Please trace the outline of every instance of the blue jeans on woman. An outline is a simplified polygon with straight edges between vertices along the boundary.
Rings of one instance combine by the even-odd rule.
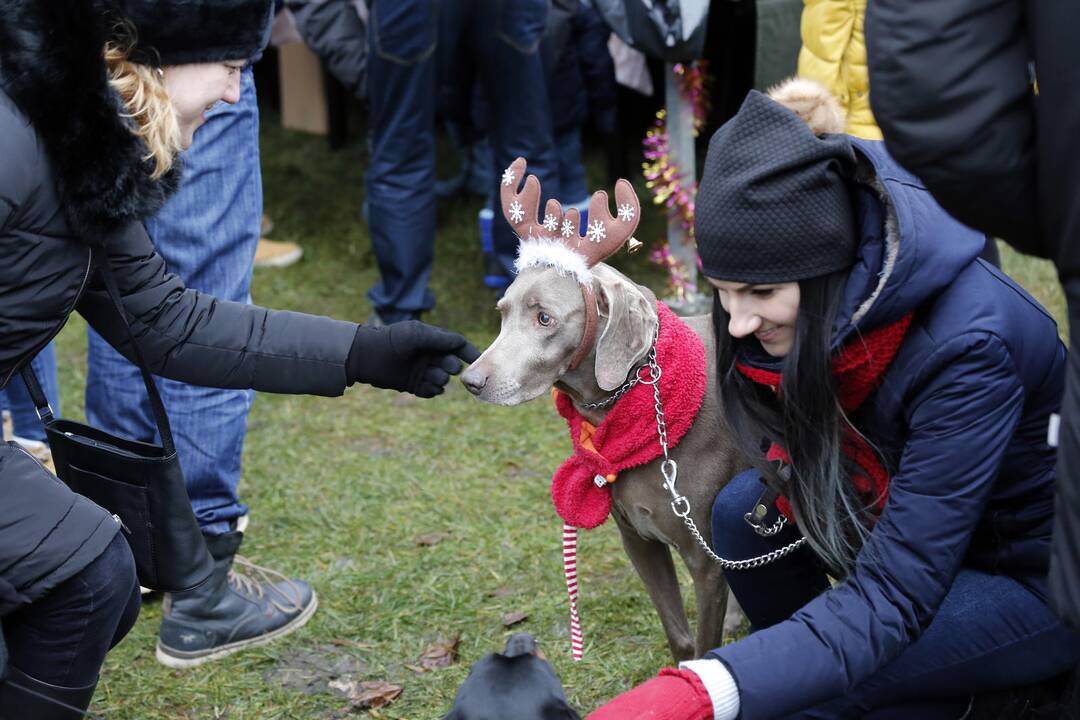
[[[951,720],[962,716],[972,693],[990,692],[1033,684],[1066,672],[1080,660],[1080,637],[1065,629],[1042,599],[1013,578],[965,568],[959,572],[932,621],[919,638],[890,663],[842,697],[790,716],[802,719],[831,719],[852,717],[880,720],[910,718]],[[826,573],[813,551],[805,546],[781,559],[754,570],[726,571],[724,576],[755,631],[785,620],[830,586]],[[715,498],[712,515],[713,546],[718,555],[735,561],[764,554],[797,540],[801,534],[790,524],[773,537],[759,537],[743,518],[765,489],[756,470],[738,474]],[[778,519],[775,507],[765,519],[769,526]]]
[[[146,226],[158,252],[165,258],[169,270],[182,278],[186,285],[224,300],[250,302],[250,284],[262,213],[262,189],[259,159],[259,117],[251,68],[242,71],[240,101],[234,105],[220,103],[206,114],[206,123],[194,134],[194,142],[183,155],[183,180],[179,190]],[[194,512],[205,534],[220,535],[230,531],[232,521],[248,512],[238,497],[241,456],[253,391],[206,388],[158,378],[157,383],[168,414]],[[86,396],[87,419],[92,426],[148,442],[156,437],[156,428],[138,369],[113,350],[99,335],[89,332],[89,363]]]
[[[42,424],[38,417],[36,408],[21,378],[17,376],[11,379],[5,389],[0,391],[0,411],[7,410],[11,412],[14,435],[21,438],[43,442],[48,441]],[[31,362],[31,366],[40,384],[53,411],[57,416],[61,415],[59,388],[54,344],[50,342]]]

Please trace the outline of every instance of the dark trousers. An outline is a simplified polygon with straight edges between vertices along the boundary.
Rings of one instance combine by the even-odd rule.
[[[373,0],[368,30],[370,51],[369,80],[371,156],[366,178],[369,229],[381,279],[367,296],[384,321],[395,321],[432,309],[436,300],[428,285],[433,262],[436,223],[434,130],[440,72],[452,74],[462,52],[473,60],[489,102],[491,137],[494,154],[491,191],[497,199],[502,170],[519,155],[528,158],[529,172],[538,175],[547,198],[557,194],[558,177],[544,60],[540,48],[546,32],[547,0]],[[492,231],[496,255],[509,283],[518,241],[498,211]]]
[[[1066,389],[1061,411],[1062,419],[1059,437],[1055,515],[1049,580],[1052,602],[1060,617],[1073,629],[1080,629],[1080,351],[1080,278],[1066,281],[1064,285],[1068,307],[1070,327],[1070,349],[1067,372]]]
[[[1015,579],[962,568],[926,631],[895,659],[842,697],[790,717],[808,719],[865,718],[869,720],[916,718],[922,720],[953,719],[962,716],[971,695],[1037,683],[1065,672],[1080,661],[1080,638],[1063,627],[1044,601]],[[780,560],[754,570],[726,571],[724,577],[756,630],[784,621],[829,586],[828,578],[813,552],[805,546]],[[764,489],[755,470],[737,475],[718,495],[712,511],[713,546],[720,556],[735,560],[761,555],[800,538],[798,531],[789,525],[773,538],[759,537],[743,519]],[[766,520],[770,524],[777,519],[774,508]]]
[[[133,558],[125,539],[118,533],[106,550],[80,572],[58,585],[43,597],[3,618],[2,629],[9,652],[11,665],[37,680],[62,687],[84,687],[96,682],[107,652],[123,638],[134,624],[140,610],[140,595]]]

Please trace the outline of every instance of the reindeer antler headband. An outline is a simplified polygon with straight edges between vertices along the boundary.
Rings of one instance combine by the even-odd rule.
[[[591,268],[614,254],[631,238],[639,222],[640,204],[632,185],[626,179],[619,179],[615,186],[617,216],[610,215],[607,192],[600,190],[592,195],[589,206],[589,225],[584,236],[579,234],[580,214],[576,208],[571,208],[564,214],[560,203],[553,199],[547,201],[543,220],[538,222],[538,209],[541,193],[540,181],[533,175],[528,176],[521,191],[517,190],[521,178],[525,175],[526,161],[519,156],[502,174],[501,199],[504,215],[520,239],[515,269],[519,272],[531,267],[552,267],[563,273],[572,274],[582,288],[586,314],[585,328],[580,344],[571,361],[569,369],[574,370],[589,352],[595,339],[598,311],[592,285]]]

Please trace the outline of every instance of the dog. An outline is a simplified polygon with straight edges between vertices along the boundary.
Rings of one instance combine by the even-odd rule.
[[[653,293],[602,262],[591,267],[591,288],[598,310],[597,341],[580,363],[572,362],[586,333],[586,298],[578,278],[553,267],[522,268],[497,305],[502,317],[499,336],[460,378],[468,390],[481,401],[506,406],[517,405],[547,394],[552,386],[567,394],[583,417],[597,427],[608,410],[586,408],[585,404],[608,396],[648,358],[658,314]],[[728,594],[720,565],[709,557],[672,508],[672,495],[664,488],[659,459],[621,472],[611,488],[612,509],[625,550],[655,606],[675,661],[699,657],[722,642]],[[706,543],[711,543],[710,517],[713,501],[725,482],[747,466],[720,418],[716,386],[715,344],[711,315],[683,319],[705,345],[707,387],[695,421],[670,454],[678,465],[678,487],[689,503],[690,516]],[[677,550],[692,577],[698,617],[696,634],[692,636],[671,554],[671,547]]]
[[[572,720],[580,720],[580,715],[570,706],[560,681],[549,663],[539,654],[535,640],[528,633],[518,633],[509,638],[503,653],[487,655],[472,666],[469,676],[459,689],[452,709],[442,720]]]

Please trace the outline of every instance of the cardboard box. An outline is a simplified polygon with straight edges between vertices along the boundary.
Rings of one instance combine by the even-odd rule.
[[[326,90],[322,68],[318,57],[301,42],[290,42],[278,47],[282,124],[286,128],[325,136],[329,131],[329,123]]]

